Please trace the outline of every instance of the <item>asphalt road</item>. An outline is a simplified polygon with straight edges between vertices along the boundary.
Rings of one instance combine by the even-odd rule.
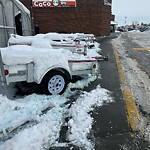
[[[135,150],[144,150],[148,149],[148,143],[143,140],[143,138],[138,136],[138,132],[134,137],[131,136],[132,132],[128,122],[126,109],[125,104],[121,90],[117,67],[111,40],[117,37],[119,34],[116,33],[109,36],[110,37],[98,38],[97,41],[101,44],[100,46],[102,50],[102,54],[104,55],[108,55],[108,53],[110,57],[109,61],[106,61],[100,62],[100,69],[102,77],[101,81],[97,81],[101,86],[107,89],[112,92],[112,95],[114,99],[114,102],[104,106],[98,109],[93,115],[93,116],[96,121],[93,126],[95,141],[95,150],[118,150],[122,149]]]
[[[137,44],[139,43],[135,43],[127,36],[129,35],[125,34],[123,35],[124,41],[124,45],[126,48],[127,52],[126,52],[130,58],[135,59],[141,67],[143,71],[145,71],[148,75],[150,79],[150,77],[150,53],[146,50],[134,50],[134,48],[139,48],[139,49],[141,48],[142,49],[140,45]],[[149,39],[141,39],[141,41],[144,40],[142,41],[146,40],[146,41]]]

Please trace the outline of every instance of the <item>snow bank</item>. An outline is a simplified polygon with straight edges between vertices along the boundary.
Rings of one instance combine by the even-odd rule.
[[[72,106],[69,111],[69,115],[71,118],[68,123],[69,128],[68,137],[69,140],[72,144],[77,145],[80,147],[82,147],[87,150],[92,150],[94,146],[88,137],[88,133],[89,135],[92,127],[92,125],[94,120],[93,119],[89,113],[89,112],[94,110],[95,107],[99,107],[103,105],[104,102],[105,104],[112,101],[112,99],[109,95],[109,93],[106,89],[102,89],[99,85],[95,90],[91,91],[90,93],[84,92],[84,94],[80,96],[77,100]]]
[[[66,98],[58,96],[50,96],[38,95],[34,94],[29,96],[28,96],[23,99],[20,99],[16,101],[11,101],[6,98],[7,97],[0,96],[0,108],[1,106],[0,113],[0,134],[3,130],[4,135],[6,136],[14,129],[18,127],[28,121],[36,121],[36,125],[34,125],[25,129],[23,129],[11,139],[6,141],[3,145],[0,146],[0,150],[32,150],[39,150],[44,149],[44,147],[51,145],[55,142],[56,142],[59,137],[59,130],[62,124],[63,120],[63,113],[67,110],[65,107],[61,107],[61,105],[65,103],[67,100]],[[52,109],[48,110],[46,114],[41,113],[44,110],[48,108]]]
[[[71,117],[68,123],[69,127],[68,138],[72,144],[82,147],[86,148],[87,150],[91,150],[93,146],[87,137],[92,127],[93,119],[88,112],[92,111],[96,107],[102,106],[102,105],[112,101],[112,99],[109,95],[109,91],[105,90],[98,86],[96,89],[88,93],[84,92],[74,103],[70,109],[64,104],[70,99],[66,98],[71,93],[65,93],[64,96],[53,96],[39,95],[33,94],[26,97],[22,99],[18,99],[14,101],[11,101],[4,96],[0,95],[0,136],[2,140],[3,135],[6,140],[8,135],[13,137],[5,141],[1,141],[0,150],[43,150],[47,148],[59,145],[59,136],[61,127],[64,122],[64,118]],[[30,126],[22,126],[16,134],[10,132],[14,131],[13,130],[30,121]],[[67,145],[62,143],[62,147]]]

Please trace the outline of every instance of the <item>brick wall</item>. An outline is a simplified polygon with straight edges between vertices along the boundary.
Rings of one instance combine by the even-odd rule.
[[[20,0],[27,8],[31,10],[33,19],[34,17],[34,23],[39,26],[40,29],[40,33],[55,32],[66,32],[70,33],[77,32],[92,33],[96,35],[108,35],[110,32],[111,10],[111,6],[104,6],[103,1],[104,0],[76,0],[77,3],[77,7],[73,8],[59,8],[55,7],[51,8],[39,8],[31,7],[31,0]]]

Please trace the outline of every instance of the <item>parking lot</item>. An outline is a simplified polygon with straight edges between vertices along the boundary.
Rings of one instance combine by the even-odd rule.
[[[45,140],[47,149],[59,150],[82,149],[93,150],[91,149],[100,150],[118,150],[123,149],[138,150],[149,149],[149,135],[146,136],[140,133],[142,125],[135,130],[132,125],[136,126],[136,122],[132,123],[130,122],[126,104],[126,97],[122,93],[122,85],[118,65],[120,63],[125,71],[124,76],[127,77],[128,71],[134,72],[129,68],[128,70],[125,63],[124,52],[122,56],[121,45],[126,50],[129,57],[138,61],[142,69],[149,75],[149,52],[145,51],[136,51],[131,49],[135,48],[139,48],[139,46],[129,41],[123,43],[114,41],[121,33],[116,33],[106,37],[98,37],[97,40],[100,44],[101,51],[102,55],[109,55],[109,61],[99,61],[99,77],[95,78],[83,79],[76,83],[70,85],[64,95],[58,97],[56,96],[34,95],[35,90],[33,89],[34,85],[32,85],[32,91],[26,89],[27,87],[20,93],[14,84],[8,91],[14,99],[22,98],[16,103],[21,102],[28,107],[33,99],[33,97],[36,98],[32,104],[35,110],[27,108],[28,112],[33,110],[32,117],[27,119],[25,122],[15,129],[8,128],[8,133],[4,136],[1,135],[1,143],[4,144],[0,149],[7,146],[6,141],[9,140],[8,144],[12,143],[13,140],[16,145],[20,141],[20,146],[24,146],[27,142],[25,139],[25,143],[19,140],[19,132],[26,139],[26,137],[23,133],[25,129],[30,129],[28,132],[37,135],[32,131],[32,127],[37,127],[39,123],[45,125],[37,128],[42,133],[49,133],[45,137],[40,134],[41,138],[37,139],[35,135],[33,145],[30,141],[27,145],[39,149],[40,147],[39,141]],[[139,99],[136,99],[138,109],[141,108],[140,113],[141,122],[145,123],[149,123],[148,117],[146,115],[149,114],[148,109],[149,103],[144,103],[142,98],[137,95]],[[116,61],[115,49],[116,47],[120,62]],[[16,111],[22,110],[22,106],[20,104],[15,107]],[[129,84],[129,80],[126,80],[132,92],[137,91]],[[46,115],[53,124],[45,124],[46,120]],[[122,37],[127,40],[132,35],[123,35]],[[52,130],[48,130],[52,125],[57,127]],[[27,115],[25,112],[21,115],[23,119]],[[35,108],[36,105],[41,112],[37,111]],[[149,126],[144,130],[149,132]],[[149,88],[150,87],[146,86],[148,94]],[[94,104],[89,104],[90,99]],[[85,110],[87,105],[90,109]],[[32,139],[31,134],[27,136]],[[52,118],[58,118],[59,121],[56,120]],[[142,111],[145,115],[146,116],[142,116]],[[140,89],[140,85],[138,84],[138,89]],[[131,96],[135,98],[136,94]],[[79,118],[75,117],[79,114]],[[47,140],[47,136],[51,138]],[[13,124],[12,127],[16,128]],[[136,109],[131,111],[137,111]],[[86,131],[82,129],[88,129]],[[47,130],[42,130],[43,128]]]

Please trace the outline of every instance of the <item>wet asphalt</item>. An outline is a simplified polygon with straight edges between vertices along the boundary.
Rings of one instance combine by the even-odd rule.
[[[111,41],[119,35],[118,33],[114,33],[110,35],[111,36],[101,38],[97,38],[97,42],[100,42],[100,46],[102,50],[102,55],[109,55],[110,57],[108,61],[101,61],[100,63],[100,67],[101,79],[96,81],[96,84],[100,84],[101,86],[102,87],[110,91],[111,91],[111,96],[113,97],[114,101],[114,102],[108,104],[103,106],[96,110],[93,114],[94,120],[96,120],[93,126],[93,130],[95,139],[95,150],[126,150],[148,150],[148,144],[142,137],[141,138],[137,132],[133,138],[132,136],[132,132],[130,127],[128,121],[125,104],[121,90],[118,72],[115,58]]]

